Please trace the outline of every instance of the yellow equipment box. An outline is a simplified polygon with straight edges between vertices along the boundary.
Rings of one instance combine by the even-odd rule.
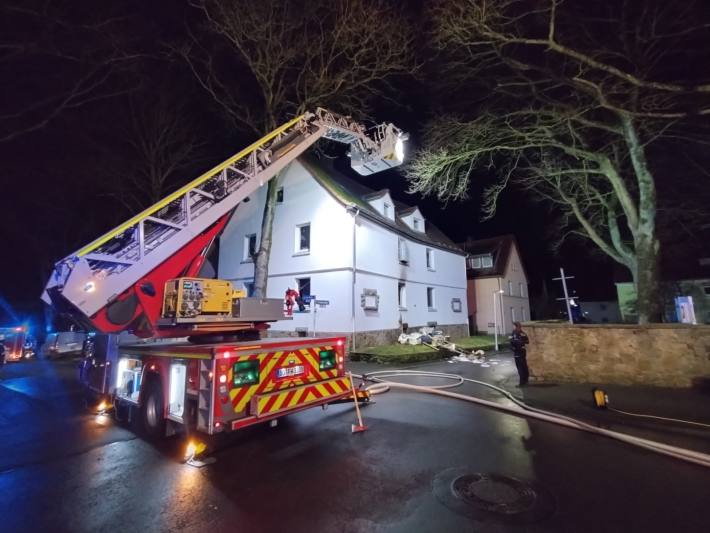
[[[215,315],[231,315],[233,298],[240,293],[234,291],[231,282],[225,280],[194,278],[178,278],[167,281],[165,288],[162,317],[167,318],[188,318],[206,314]]]

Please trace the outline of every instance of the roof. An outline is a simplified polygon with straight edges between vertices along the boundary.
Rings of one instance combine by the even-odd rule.
[[[412,207],[397,201],[392,201],[395,205],[395,220],[388,219],[378,212],[368,201],[379,197],[384,194],[387,190],[374,191],[319,160],[311,156],[302,156],[299,160],[313,176],[315,180],[329,192],[337,201],[346,206],[354,206],[359,208],[360,213],[376,223],[412,240],[443,249],[461,255],[465,255],[463,251],[431,222],[426,221],[425,232],[415,231],[402,221],[400,215],[404,212],[410,212],[417,207]]]
[[[467,269],[467,277],[471,278],[500,277],[505,275],[508,262],[513,247],[519,250],[515,237],[511,234],[477,240],[469,239],[465,242],[458,245],[470,256],[482,255],[490,253],[493,257],[493,266],[489,268],[479,269]],[[523,271],[525,274],[525,269],[523,265]]]
[[[389,189],[382,189],[378,191],[374,191],[363,198],[369,201],[381,198],[389,194]]]

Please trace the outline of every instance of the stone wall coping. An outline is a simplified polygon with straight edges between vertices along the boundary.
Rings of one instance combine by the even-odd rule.
[[[710,332],[710,325],[699,325],[675,323],[646,324],[642,325],[638,324],[570,324],[567,322],[556,322],[535,321],[529,322],[521,323],[523,327],[534,328],[566,329],[572,329],[576,328],[583,329],[618,329],[641,330],[651,330],[658,329],[669,330],[673,329],[684,330],[705,330]]]

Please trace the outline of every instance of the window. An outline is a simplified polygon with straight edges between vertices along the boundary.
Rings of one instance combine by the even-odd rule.
[[[703,289],[704,293],[706,296],[710,296],[710,286],[704,286]]]
[[[296,253],[308,253],[310,250],[310,223],[306,224],[303,224],[296,227]]]
[[[400,238],[398,242],[398,252],[399,262],[402,264],[408,264],[408,251],[407,244],[405,240]]]
[[[513,296],[513,285],[512,281],[508,280],[508,294],[511,296]]]
[[[432,249],[427,248],[426,251],[426,263],[427,269],[431,270],[435,270],[434,255],[434,250]]]
[[[471,269],[480,269],[481,267],[481,259],[480,255],[475,257],[469,257],[467,261],[468,263],[468,268]]]
[[[525,309],[524,307],[521,307],[521,319],[523,322],[527,320],[526,316]]]
[[[480,255],[469,257],[467,261],[468,268],[473,269],[479,269],[492,268],[493,264],[492,254],[483,254],[485,255]]]
[[[519,284],[519,292],[521,297],[525,297],[524,285],[521,281]]]
[[[413,229],[417,231],[420,231],[420,220],[416,218],[414,218],[413,221]]]
[[[390,212],[391,210],[391,205],[385,202],[383,206],[383,213],[384,217],[389,218],[387,219],[391,218]]]
[[[254,295],[254,290],[255,286],[254,282],[245,282],[244,284],[244,288],[247,293],[247,297],[253,297]]]
[[[431,310],[435,310],[435,303],[436,305],[435,296],[435,289],[431,287],[427,287],[426,291],[427,297],[427,307]]]
[[[451,302],[452,311],[458,313],[462,312],[462,306],[461,299],[459,298],[453,298]]]
[[[278,189],[276,195],[276,202],[279,203],[283,203],[284,195],[284,191],[283,187],[282,187]]]
[[[516,321],[516,317],[515,308],[511,307],[510,310],[511,317],[511,321],[514,322]]]
[[[244,252],[243,261],[252,261],[257,251],[256,246],[256,234],[250,234],[245,236],[244,241]]]
[[[297,289],[301,298],[305,296],[311,296],[311,278],[297,278],[296,281]]]
[[[406,284],[403,282],[399,282],[398,285],[398,300],[399,308],[402,309],[406,309]]]

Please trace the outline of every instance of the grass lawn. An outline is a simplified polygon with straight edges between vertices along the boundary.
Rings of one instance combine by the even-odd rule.
[[[443,350],[432,349],[428,346],[422,345],[406,345],[395,343],[395,344],[370,347],[359,349],[351,356],[355,361],[359,356],[359,359],[383,363],[403,363],[423,361],[438,359],[448,356],[450,352]],[[479,336],[472,336],[455,339],[451,339],[453,343],[466,350],[490,350],[494,348],[494,336],[486,335]]]

